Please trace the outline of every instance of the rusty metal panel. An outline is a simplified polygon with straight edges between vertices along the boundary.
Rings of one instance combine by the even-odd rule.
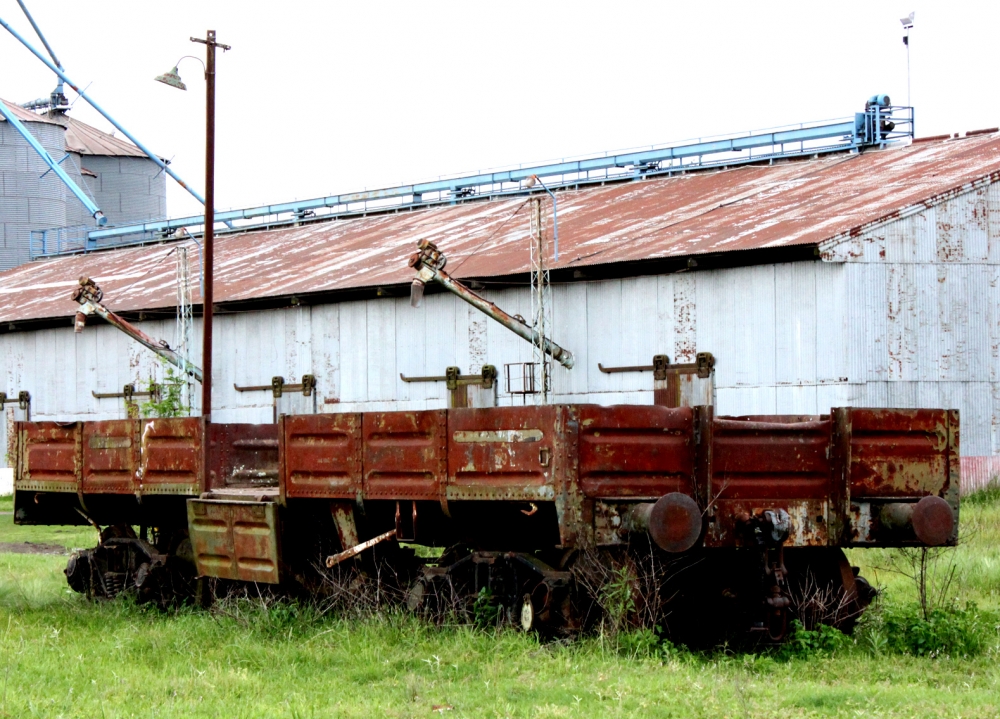
[[[694,411],[691,407],[671,408],[659,406],[621,406],[603,407],[582,404],[578,409],[580,425],[579,434],[579,480],[584,495],[593,498],[636,498],[655,499],[669,492],[682,492],[694,497],[695,444],[694,439]]]
[[[362,415],[353,413],[283,416],[281,427],[282,454],[281,481],[285,498],[315,497],[355,499],[362,495],[362,458],[361,443]]]
[[[389,498],[439,500],[447,477],[447,411],[422,411],[418,412],[379,412],[365,413],[363,417],[364,467],[364,497],[369,498]]]
[[[824,247],[823,259],[850,258],[851,240],[873,225],[980,188],[981,184],[1000,179],[1000,140],[993,134],[960,139],[917,143],[888,152],[865,153],[846,162],[841,154],[769,166],[745,166],[737,172],[707,171],[560,192],[561,255],[555,269],[760,248],[818,244],[836,237],[840,245]],[[462,268],[457,277],[501,276],[528,272],[529,259],[515,240],[523,230],[517,222],[502,226],[524,200],[507,198],[402,213],[219,236],[216,250],[219,262],[215,296],[220,303],[264,297],[409,283],[413,273],[399,260],[434,227],[434,241],[448,250],[451,263]],[[118,298],[117,312],[175,305],[173,269],[161,260],[172,248],[153,245],[102,253],[62,257],[19,268],[4,281],[9,294],[0,310],[0,321],[67,316],[75,309],[65,299],[65,279],[84,275],[101,277],[107,296]],[[262,273],[258,260],[262,243],[271,248],[273,260]],[[302,271],[316,266],[317,251],[329,258],[323,271]],[[343,256],[354,257],[349,272],[338,271]],[[123,294],[137,274],[148,280]],[[642,238],[631,242],[617,241],[624,237]]]
[[[207,491],[229,487],[278,487],[279,444],[278,437],[279,426],[274,424],[232,424],[210,423],[208,427],[210,447]]]
[[[823,546],[830,542],[831,507],[830,502],[832,483],[830,462],[833,424],[830,417],[799,422],[800,417],[760,416],[752,418],[716,418],[712,425],[711,467],[708,491],[713,516],[705,540],[707,546],[738,546],[750,543],[739,517],[756,517],[766,510],[781,509],[789,513],[791,529],[788,541],[789,546]],[[833,523],[839,532],[839,522]]]
[[[18,436],[19,450],[18,455],[19,459],[15,480],[15,491],[79,492],[80,488],[81,436],[81,423],[31,422],[17,422],[15,426]]]
[[[553,465],[558,441],[556,427],[558,410],[556,406],[452,409],[448,415],[448,485],[446,493],[448,500],[551,500],[555,498]]]
[[[927,495],[944,496],[951,488],[952,483],[950,463],[958,463],[957,450],[953,458],[950,453],[949,428],[949,410],[862,409],[854,408],[851,412],[851,457],[850,492],[852,500],[861,497],[919,497]],[[957,412],[954,422],[957,428]]]
[[[723,499],[822,499],[829,496],[830,472],[828,454],[833,424],[829,418],[804,422],[760,421],[780,419],[776,417],[748,419],[719,417],[714,421],[713,432],[711,494]]]
[[[140,421],[141,464],[140,469],[140,490],[142,494],[157,495],[171,494],[180,495],[199,495],[203,486],[203,445],[204,425],[202,419],[197,417],[182,418],[166,418]]]
[[[249,502],[189,499],[187,503],[188,524],[198,575],[253,582],[276,584],[280,581],[277,506],[274,502]]]
[[[82,422],[82,491],[86,494],[125,494],[134,492],[138,485],[137,473],[140,463],[139,420],[109,420]]]

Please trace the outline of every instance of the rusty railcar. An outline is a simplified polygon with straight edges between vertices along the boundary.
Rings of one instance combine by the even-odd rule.
[[[959,420],[957,411],[838,408],[823,416],[715,417],[711,407],[554,405],[542,406],[282,416],[275,425],[209,424],[198,418],[18,423],[16,440],[15,522],[21,524],[91,523],[103,530],[100,546],[74,554],[66,570],[71,587],[93,596],[111,596],[129,589],[164,601],[193,591],[195,577],[315,588],[330,568],[408,543],[449,548],[437,561],[421,563],[402,551],[387,554],[406,560],[407,604],[415,610],[425,609],[442,585],[469,596],[488,585],[523,626],[570,632],[586,623],[575,570],[585,561],[610,559],[635,546],[670,561],[664,582],[675,582],[669,629],[683,639],[690,611],[734,629],[782,637],[797,584],[806,578],[841,598],[847,628],[871,597],[869,586],[849,567],[842,548],[955,544],[958,530]]]

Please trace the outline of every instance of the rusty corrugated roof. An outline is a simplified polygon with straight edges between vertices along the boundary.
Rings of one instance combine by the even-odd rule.
[[[815,245],[950,192],[973,181],[994,175],[1000,180],[1000,137],[989,135],[916,143],[904,148],[834,155],[767,166],[756,165],[559,192],[560,268],[576,268],[619,262],[800,245]],[[432,238],[449,257],[448,269],[458,277],[502,276],[528,272],[528,218],[522,198],[480,202],[217,237],[215,299],[220,302],[407,283],[413,276],[406,263],[420,238]],[[92,275],[105,291],[107,305],[121,311],[171,307],[175,301],[175,268],[170,244],[123,249],[35,262],[0,274],[0,322],[71,315],[76,308],[68,296],[79,275]]]

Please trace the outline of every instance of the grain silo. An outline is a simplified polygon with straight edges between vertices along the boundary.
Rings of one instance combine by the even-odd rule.
[[[39,114],[10,103],[5,103],[66,173],[99,206],[111,225],[134,224],[166,217],[166,191],[165,176],[156,164],[131,143],[96,129],[59,111]],[[40,255],[84,249],[87,230],[95,227],[90,213],[13,127],[0,119],[0,269],[9,269]]]
[[[29,257],[29,240],[31,230],[52,227],[65,227],[67,223],[67,194],[72,203],[79,204],[62,182],[48,167],[10,123],[0,117],[0,269],[8,269],[27,261]],[[11,103],[4,103],[55,160],[59,161],[65,154],[65,130],[61,125],[46,117],[23,109]],[[72,178],[72,168],[66,168]]]
[[[134,224],[166,218],[166,174],[138,148],[129,142],[110,135],[66,115],[56,121],[65,122],[66,132],[66,151],[80,154],[83,169],[94,174],[87,183],[93,190],[95,201],[112,225]]]

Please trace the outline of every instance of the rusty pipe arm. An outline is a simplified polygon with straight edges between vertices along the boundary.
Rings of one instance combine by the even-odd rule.
[[[199,382],[202,382],[202,370],[179,355],[164,341],[155,339],[104,306],[100,301],[104,293],[88,278],[80,278],[80,286],[73,294],[73,299],[80,304],[75,323],[75,332],[82,332],[85,325],[87,315],[96,315],[126,334]]]
[[[444,257],[431,242],[424,240],[419,244],[420,252],[410,260],[410,266],[418,271],[413,283],[413,297],[419,302],[422,292],[423,286],[432,281],[438,283],[468,303],[530,343],[537,345],[539,341],[539,333],[523,321],[507,313],[443,271]],[[543,344],[543,351],[569,370],[574,367],[574,357],[570,351],[545,338]]]

